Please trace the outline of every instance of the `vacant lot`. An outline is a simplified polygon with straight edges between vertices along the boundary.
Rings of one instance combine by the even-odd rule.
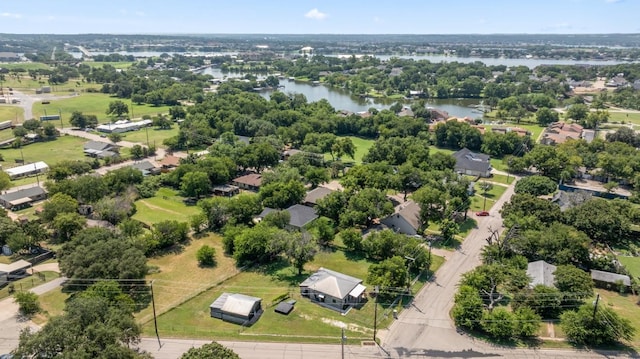
[[[63,293],[61,287],[60,287],[39,296],[39,301],[42,311],[32,319],[35,323],[39,325],[43,325],[49,318],[60,315],[63,313],[64,306],[66,301],[70,295],[66,293]]]
[[[82,63],[91,67],[102,67],[106,65],[112,66],[117,69],[125,69],[129,67],[135,63],[136,62],[104,62],[90,61],[86,61]]]
[[[108,123],[110,120],[106,114],[110,102],[120,100],[124,102],[131,108],[131,104],[129,100],[125,99],[121,99],[104,94],[98,93],[82,93],[76,96],[58,100],[51,100],[49,104],[36,103],[33,107],[33,114],[36,118],[45,114],[45,110],[49,114],[54,114],[61,113],[65,126],[71,126],[68,122],[73,111],[79,111],[87,115],[96,115],[100,123]],[[134,105],[134,116],[139,117],[146,115],[154,115],[168,112],[169,107],[165,106]],[[60,121],[54,121],[57,127]]]
[[[498,184],[494,184],[492,189],[486,193],[486,208],[484,208],[484,198],[482,189],[480,187],[480,182],[475,184],[475,195],[471,198],[472,202],[471,207],[471,211],[475,212],[484,210],[489,211],[495,203],[502,195],[506,191],[507,187]]]
[[[373,145],[375,141],[370,139],[366,139],[358,137],[352,136],[344,136],[351,139],[356,149],[354,155],[354,161],[358,164],[362,163],[362,158],[367,154],[369,150]],[[352,160],[351,158],[345,155],[342,158],[343,161],[348,162]],[[333,158],[328,153],[324,155],[325,160],[330,160]]]
[[[148,140],[150,145],[154,145],[158,148],[160,147],[164,147],[163,144],[164,139],[177,135],[179,131],[178,125],[173,125],[172,128],[167,130],[150,127],[147,129],[143,129],[136,131],[128,132],[123,134],[123,140],[147,145],[147,135],[148,133]]]
[[[618,259],[632,275],[632,276],[640,278],[640,257],[631,257],[619,256]]]
[[[10,105],[0,105],[0,122],[9,121],[16,123],[23,119],[23,115],[24,111],[21,107]],[[6,129],[1,132],[7,131]],[[8,132],[12,132],[9,129]]]
[[[624,112],[610,111],[609,114],[610,115],[609,122],[612,123],[632,123],[640,126],[640,113],[636,112]]]
[[[24,146],[20,149],[9,148],[7,149],[0,149],[0,154],[3,158],[2,165],[4,169],[20,165],[14,161],[17,159],[24,159],[25,163],[31,163],[39,161],[43,161],[50,166],[64,160],[84,160],[83,146],[88,140],[82,138],[71,136],[62,136],[52,141],[38,142]],[[40,176],[42,181],[45,176]]]
[[[137,210],[133,218],[149,225],[167,220],[176,220],[180,222],[188,222],[190,217],[200,212],[200,208],[196,206],[187,206],[184,202],[184,197],[179,196],[177,191],[167,188],[161,188],[154,197],[139,200],[135,202]]]

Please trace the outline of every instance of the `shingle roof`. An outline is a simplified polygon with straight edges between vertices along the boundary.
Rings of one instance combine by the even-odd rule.
[[[262,176],[259,174],[255,173],[251,173],[246,175],[238,177],[232,180],[232,182],[248,185],[254,187],[258,187],[260,186],[262,181]]]
[[[300,228],[308,224],[317,218],[318,216],[315,209],[313,208],[298,204],[296,204],[286,209],[290,214],[290,220],[289,225]]]
[[[19,199],[35,197],[40,195],[46,193],[46,192],[42,187],[37,186],[23,189],[11,192],[8,192],[0,196],[0,198],[6,202],[11,202]]]
[[[410,200],[406,202],[397,208],[396,214],[401,216],[416,230],[420,228],[420,222],[419,218],[420,210],[420,206],[415,202]]]
[[[355,288],[362,283],[363,280],[324,268],[320,268],[317,272],[313,274],[300,284],[301,287],[307,287],[321,293],[337,298],[344,298]]]
[[[487,154],[475,153],[466,148],[464,148],[452,154],[456,159],[456,163],[455,168],[460,168],[474,171],[485,172],[491,169],[490,158]]]
[[[307,193],[305,197],[303,202],[308,203],[317,204],[318,200],[319,200],[325,197],[331,193],[336,191],[325,187],[320,186],[308,192]]]
[[[528,263],[527,270],[527,275],[531,278],[530,285],[532,287],[539,285],[544,285],[548,287],[555,287],[554,283],[555,279],[554,273],[557,267],[542,260],[537,261]]]
[[[84,144],[84,150],[104,151],[114,147],[112,144],[104,142],[98,141],[90,141]]]

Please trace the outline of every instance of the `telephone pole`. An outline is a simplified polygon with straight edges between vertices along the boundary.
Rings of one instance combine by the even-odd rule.
[[[345,358],[344,353],[344,347],[346,339],[346,337],[344,333],[344,328],[342,328],[341,331],[341,347],[342,359],[344,359]]]
[[[594,320],[595,320],[597,309],[599,301],[600,296],[598,293],[594,304],[593,319]]]
[[[153,310],[154,324],[156,336],[158,341],[159,347],[161,347],[161,344],[158,331],[157,320],[156,312],[154,295],[153,286],[153,282],[152,280],[150,284],[150,288],[152,299],[152,306]]]
[[[376,342],[377,326],[377,309],[379,290],[379,286],[375,286],[374,289],[375,298],[374,303],[374,326],[373,337],[373,341]]]

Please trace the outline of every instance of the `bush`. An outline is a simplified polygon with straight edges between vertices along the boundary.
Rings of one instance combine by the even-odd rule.
[[[204,245],[197,251],[196,256],[198,261],[201,266],[211,266],[215,265],[215,255],[216,253],[215,249],[207,245]]]
[[[18,304],[20,313],[25,316],[30,316],[39,312],[40,310],[40,306],[38,300],[38,296],[34,293],[27,291],[21,291],[23,292],[18,292],[14,294],[14,299]]]

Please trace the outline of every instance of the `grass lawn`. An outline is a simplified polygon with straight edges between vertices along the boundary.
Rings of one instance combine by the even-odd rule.
[[[600,301],[601,305],[605,305],[612,309],[620,315],[620,317],[629,319],[636,328],[635,336],[630,344],[636,348],[640,348],[640,332],[638,326],[640,322],[640,311],[637,303],[640,297],[629,294],[622,295],[615,291],[610,291],[602,289],[595,290],[600,294]],[[587,304],[591,302],[591,300],[586,300]]]
[[[343,136],[351,139],[356,149],[354,155],[354,162],[358,164],[362,163],[362,158],[367,154],[369,150],[373,145],[375,141],[370,139],[366,139],[358,137],[352,136]],[[332,159],[330,154],[326,153],[324,156],[325,161],[329,161]],[[347,162],[351,161],[351,158],[347,156],[343,156],[342,160]]]
[[[9,105],[0,105],[0,122],[11,121],[15,123],[21,122],[24,116],[24,112],[23,108],[17,106]],[[12,135],[8,138],[13,137],[11,130],[2,130],[0,133],[8,132]]]
[[[640,124],[640,113],[632,112],[614,112],[610,111],[609,113],[610,117],[609,119],[609,123],[615,123],[613,122],[623,123],[621,122],[627,123]]]
[[[618,259],[632,275],[636,277],[640,277],[640,257],[634,257],[618,256]]]
[[[172,137],[178,134],[179,130],[178,126],[174,124],[172,128],[168,130],[158,129],[152,127],[147,130],[143,129],[137,131],[127,132],[123,134],[123,140],[133,142],[140,143],[146,146],[147,142],[147,132],[149,142],[152,146],[155,143],[157,147],[163,147],[163,140],[167,138]]]
[[[486,205],[486,211],[489,211],[495,203],[502,195],[506,191],[507,187],[499,185],[494,185],[492,189],[487,192]],[[475,184],[475,195],[471,199],[471,211],[474,212],[482,211],[484,203],[484,197],[479,182]]]
[[[83,146],[88,140],[79,137],[71,136],[62,136],[52,141],[38,142],[24,146],[20,149],[9,148],[5,149],[0,149],[0,154],[3,158],[2,165],[5,168],[11,168],[20,164],[15,163],[15,159],[20,159],[24,158],[25,163],[31,163],[39,161],[43,161],[50,166],[64,160],[84,160]],[[40,176],[41,181],[46,177]]]
[[[490,163],[492,167],[493,168],[500,171],[504,171],[506,172],[508,168],[508,165],[501,159],[495,158],[491,158],[490,161]]]
[[[199,239],[193,239],[176,253],[169,253],[148,259],[148,265],[157,269],[147,276],[147,280],[154,280],[154,289],[156,308],[159,314],[163,313],[208,289],[239,272],[233,259],[224,255],[222,240],[219,236],[212,234]],[[204,245],[208,245],[216,249],[216,265],[212,267],[200,267],[196,259],[196,252]],[[148,306],[135,315],[141,323],[146,323],[153,319],[152,306]]]
[[[61,287],[60,287],[39,296],[39,301],[42,311],[31,319],[38,325],[42,325],[50,318],[56,316],[61,315],[65,306],[66,301],[69,297],[69,294],[63,293]]]
[[[180,222],[188,222],[190,217],[200,212],[200,208],[196,206],[188,206],[184,204],[183,197],[179,196],[177,191],[167,188],[160,188],[155,196],[151,198],[141,199],[135,202],[137,210],[133,218],[150,225],[166,220],[176,220]]]
[[[117,69],[125,69],[132,66],[136,62],[106,62],[88,61],[84,61],[83,64],[94,68],[97,67],[103,67],[104,65],[108,65],[112,66]]]
[[[50,69],[52,68],[48,65],[43,63],[35,62],[12,62],[8,63],[0,63],[0,67],[5,68],[10,70],[15,69],[33,70],[38,69]]]
[[[49,104],[44,105],[39,102],[34,104],[33,109],[33,116],[37,118],[44,115],[45,111],[49,114],[54,114],[61,113],[65,127],[70,126],[68,122],[73,111],[79,111],[86,115],[96,115],[100,123],[107,123],[109,119],[105,112],[108,108],[110,102],[120,100],[124,102],[129,106],[131,105],[130,101],[126,99],[118,99],[107,94],[97,93],[81,93],[77,96],[56,100],[51,100]],[[140,117],[147,114],[152,115],[168,112],[169,106],[164,106],[134,105],[134,117]],[[54,121],[57,127],[60,121]]]
[[[511,184],[515,180],[515,176],[510,176],[499,174],[492,174],[492,175],[488,180],[488,181],[493,182],[505,184]]]
[[[12,283],[16,291],[26,291],[32,288],[40,285],[50,281],[59,277],[58,273],[51,271],[43,271],[41,272],[44,276],[44,280],[40,279],[37,275],[33,275],[13,282]],[[0,289],[0,299],[6,298],[10,296],[9,289],[10,284]]]
[[[463,222],[459,224],[459,228],[460,232],[455,236],[455,240],[449,243],[445,243],[438,241],[432,245],[436,248],[457,248],[464,240],[471,230],[477,227],[477,222],[473,217],[472,219],[473,214],[470,214],[467,219]],[[434,234],[440,234],[440,228],[439,223],[430,223],[426,230],[428,232]]]
[[[298,284],[312,272],[321,267],[331,268],[359,278],[365,278],[369,264],[364,258],[350,260],[342,250],[330,250],[318,253],[313,262],[307,264],[303,274],[299,276],[295,269],[283,261],[258,269],[245,271],[185,302],[159,317],[158,324],[161,335],[176,337],[193,337],[261,341],[293,341],[331,343],[339,342],[340,328],[343,326],[351,344],[372,338],[374,303],[371,299],[361,309],[352,309],[345,317],[335,311],[319,306],[300,296]],[[256,324],[248,328],[225,322],[210,317],[209,306],[222,292],[241,293],[262,298],[263,314]],[[276,298],[286,295],[297,301],[294,311],[287,316],[275,313],[273,309]],[[389,303],[379,303],[379,327],[383,327],[392,320],[390,315],[384,316],[385,311],[390,314]],[[153,323],[148,321],[143,327],[144,334],[150,335],[154,334]],[[433,270],[443,262],[442,258],[433,256]],[[426,278],[416,284],[416,288],[422,287]]]
[[[29,219],[30,221],[39,219],[39,218],[35,213],[37,208],[41,206],[39,205],[44,202],[39,202],[39,203],[21,210],[17,211],[12,211],[16,214],[21,217],[25,217]]]

